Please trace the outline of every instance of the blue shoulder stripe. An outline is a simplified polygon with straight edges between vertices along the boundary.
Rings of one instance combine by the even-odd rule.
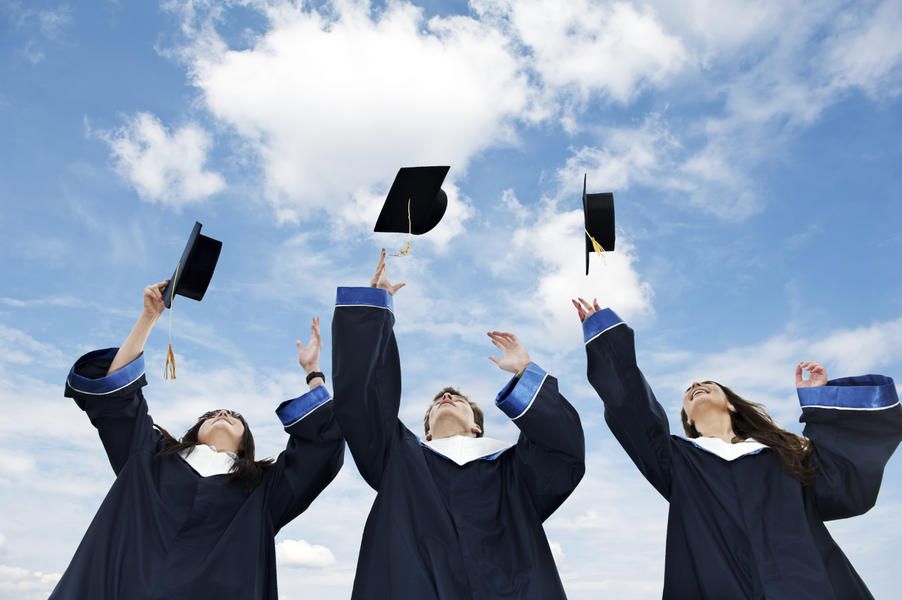
[[[845,410],[881,410],[893,407],[899,404],[899,399],[893,379],[882,375],[866,375],[832,380],[823,386],[796,389],[802,408],[825,408]]]
[[[501,409],[512,421],[517,419],[527,412],[535,400],[547,376],[546,372],[540,367],[531,361],[520,378],[513,377],[497,396],[495,402],[497,407]]]
[[[624,323],[622,319],[610,308],[605,308],[590,315],[583,323],[584,342],[587,344],[605,332],[614,327]]]
[[[337,290],[336,307],[365,306],[387,309],[393,312],[393,297],[385,290],[380,288],[364,287],[339,287]]]
[[[79,375],[76,371],[87,362],[100,361],[112,362],[119,348],[109,348],[90,352],[79,358],[71,369],[67,378],[67,384],[74,391],[82,394],[95,395],[103,395],[112,393],[127,387],[142,377],[145,370],[143,354],[116,371],[100,378],[91,378]]]
[[[324,385],[320,385],[300,396],[296,398],[285,401],[277,407],[276,413],[285,428],[289,427],[299,422],[332,399],[331,395],[328,390]]]

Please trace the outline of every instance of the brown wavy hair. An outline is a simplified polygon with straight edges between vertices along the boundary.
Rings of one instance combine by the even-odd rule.
[[[762,405],[746,400],[727,387],[715,381],[706,381],[720,387],[731,405],[735,408],[735,412],[731,412],[732,429],[738,438],[745,439],[751,437],[775,451],[785,472],[805,485],[813,484],[816,471],[813,456],[813,448],[810,441],[778,427]],[[699,438],[701,434],[694,426],[689,424],[686,412],[682,408],[681,419],[685,433],[690,438]]]
[[[459,390],[453,387],[445,387],[435,395],[433,400],[426,412],[424,418],[424,429],[427,436],[430,432],[429,419],[434,402],[446,392],[462,397],[467,401],[474,413],[474,421],[481,431],[474,436],[477,437],[483,437],[484,433],[484,415],[482,409],[475,402],[470,400],[467,396],[463,395]]]
[[[255,460],[255,445],[253,436],[247,423],[240,414],[238,418],[244,427],[241,445],[237,453],[237,457],[232,468],[229,473],[227,481],[242,486],[246,494],[250,494],[261,482],[266,471],[272,467],[274,461],[270,458],[259,460]],[[163,456],[174,455],[186,449],[192,449],[199,444],[198,437],[199,430],[203,423],[203,419],[199,419],[178,441],[171,434],[159,425],[153,425],[159,431],[165,446],[157,454]]]

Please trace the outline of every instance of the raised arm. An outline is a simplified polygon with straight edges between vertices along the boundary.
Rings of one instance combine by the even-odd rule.
[[[268,504],[275,531],[279,530],[304,511],[335,477],[343,464],[344,452],[344,442],[334,415],[332,398],[325,386],[319,364],[319,358],[322,346],[318,318],[314,318],[311,327],[311,340],[306,346],[297,341],[298,361],[308,376],[309,391],[298,397],[284,402],[275,410],[289,436],[287,447],[278,457],[269,477]]]
[[[144,288],[142,312],[122,346],[89,352],[76,361],[67,378],[65,396],[74,399],[77,405],[88,414],[92,424],[96,427],[114,472],[118,474],[136,448],[151,448],[157,436],[141,390],[145,383],[143,349],[151,330],[163,311],[161,290],[167,285],[165,281]]]
[[[370,287],[339,287],[332,326],[333,338],[333,380],[335,388],[335,415],[360,473],[370,486],[378,490],[381,482],[381,476],[393,443],[399,437],[401,426],[398,416],[401,392],[401,377],[398,351],[393,329],[394,319],[392,297],[404,284],[392,285],[387,278],[385,262],[385,250],[383,249]]]
[[[672,454],[671,439],[667,417],[636,363],[634,333],[610,308],[601,309],[596,300],[592,304],[580,299],[573,302],[582,321],[587,358],[588,380],[605,404],[605,419],[612,432],[643,475],[666,498],[670,498]]]
[[[488,332],[490,339],[503,353],[503,357],[490,357],[501,369],[515,374],[497,396],[495,403],[514,423],[521,431],[515,451],[517,469],[531,496],[538,515],[544,521],[565,501],[580,481],[585,471],[585,450],[583,429],[577,412],[559,392],[556,379],[530,360],[528,353],[515,335],[503,332]]]
[[[886,465],[902,438],[902,413],[895,385],[891,378],[880,375],[867,375],[828,380],[824,368],[817,363],[802,362],[796,368],[797,391],[802,409],[800,421],[806,425],[803,433],[813,444],[816,469],[813,497],[821,518],[825,520],[841,519],[865,513],[875,504]],[[803,370],[810,371],[810,379],[803,379]]]

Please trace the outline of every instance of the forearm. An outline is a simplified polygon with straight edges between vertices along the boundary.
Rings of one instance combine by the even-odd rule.
[[[113,373],[134,360],[143,353],[146,342],[156,322],[158,317],[153,316],[143,313],[136,322],[128,336],[120,347],[109,367],[107,374]]]

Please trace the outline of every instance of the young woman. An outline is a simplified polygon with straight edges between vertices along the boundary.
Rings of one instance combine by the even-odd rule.
[[[334,477],[342,465],[344,444],[333,416],[331,399],[318,366],[321,344],[318,319],[313,320],[310,343],[305,347],[298,341],[299,363],[308,372],[309,392],[283,403],[275,410],[290,437],[286,448],[276,460],[256,460],[253,435],[241,414],[224,408],[205,412],[178,442],[151,420],[141,388],[146,384],[142,352],[150,331],[162,313],[164,282],[145,288],[143,312],[122,347],[90,352],[76,362],[67,379],[66,396],[73,398],[95,426],[117,477],[50,599],[54,600],[133,600],[175,598],[229,598],[275,600],[277,596],[274,537],[281,528],[302,512]]]
[[[483,436],[482,411],[455,388],[445,388],[432,398],[424,419],[425,441],[414,434],[398,418],[401,395],[401,368],[395,335],[392,297],[404,284],[391,285],[387,277],[383,250],[370,287],[339,288],[333,322],[333,357],[336,415],[361,475],[377,493],[363,533],[352,598],[363,600],[562,600],[565,595],[542,524],[574,490],[584,473],[584,438],[578,414],[558,391],[557,380],[532,362],[525,348],[513,334],[492,331],[487,336],[504,356],[492,358],[499,368],[513,375],[494,403],[521,430],[517,444],[501,443]]]
[[[825,528],[824,522],[862,514],[874,506],[885,465],[902,438],[902,411],[893,380],[877,374],[828,381],[824,367],[808,361],[796,366],[796,382],[802,408],[803,438],[778,428],[761,406],[747,401],[728,388],[713,381],[694,382],[684,393],[681,415],[687,438],[670,435],[667,417],[636,364],[633,331],[612,311],[581,299],[573,302],[583,324],[588,361],[588,379],[605,404],[605,419],[614,434],[644,476],[670,503],[663,598],[736,599],[826,599],[849,600],[873,597]]]

